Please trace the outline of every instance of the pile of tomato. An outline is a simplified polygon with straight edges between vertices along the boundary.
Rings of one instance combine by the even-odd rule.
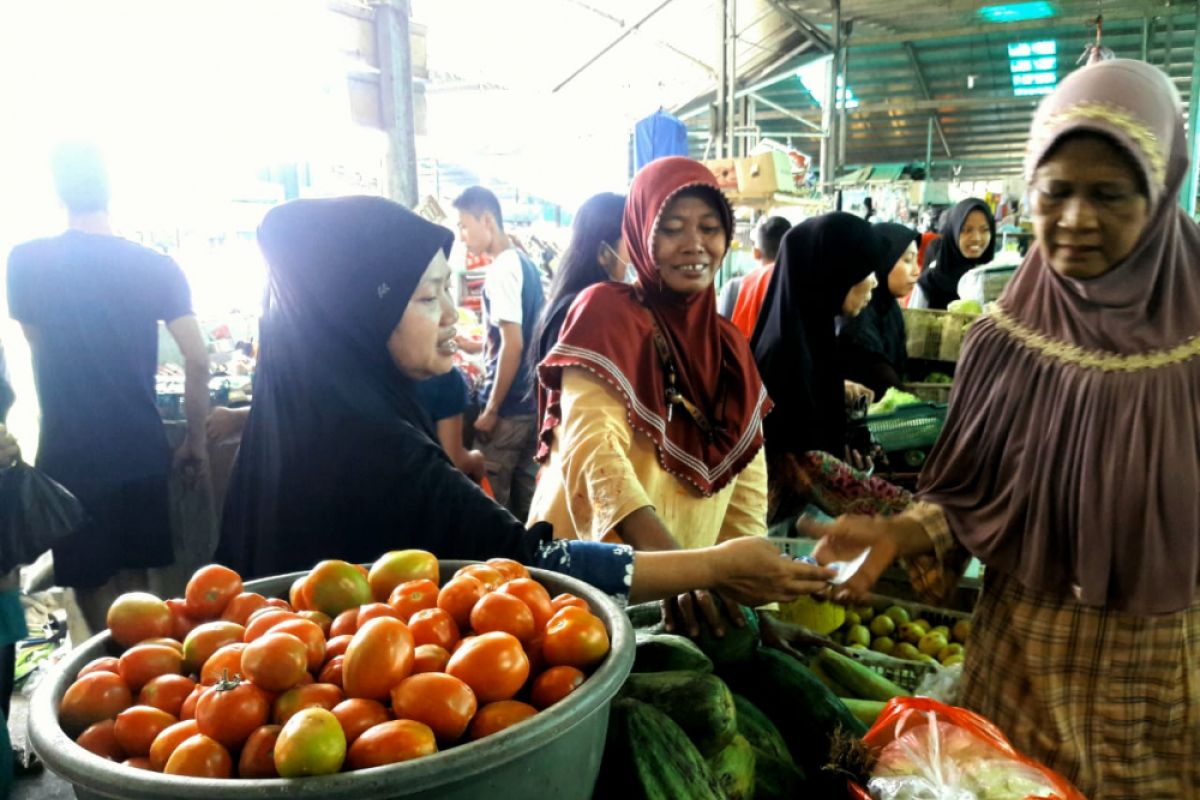
[[[293,584],[287,601],[245,591],[240,576],[221,565],[208,565],[191,576],[184,598],[163,600],[141,591],[120,596],[107,611],[108,628],[122,655],[96,659],[81,669],[59,706],[60,725],[80,746],[105,759],[170,774],[211,778],[268,778],[328,774],[406,761],[497,732],[533,716],[579,688],[609,650],[608,632],[583,599],[566,593],[553,598],[518,562],[501,559],[465,566],[440,587],[438,560],[427,551],[405,550],[384,554],[369,569],[342,561],[323,561]]]

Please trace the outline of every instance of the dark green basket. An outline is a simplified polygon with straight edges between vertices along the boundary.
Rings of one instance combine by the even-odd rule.
[[[936,441],[945,423],[947,404],[923,403],[898,408],[894,412],[867,418],[867,425],[873,440],[879,444],[885,452],[892,453],[919,450],[927,451]]]

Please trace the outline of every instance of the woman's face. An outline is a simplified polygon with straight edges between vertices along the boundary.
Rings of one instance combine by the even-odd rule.
[[[908,247],[894,265],[888,276],[888,288],[893,297],[900,298],[908,296],[912,292],[920,273],[918,262],[918,248],[915,241],[910,243]]]
[[[712,284],[728,246],[725,230],[718,210],[705,199],[694,196],[683,196],[672,201],[663,212],[655,235],[653,256],[663,283],[666,287],[679,294],[690,295],[706,291]]]
[[[878,284],[878,280],[873,272],[850,289],[843,302],[842,313],[843,317],[855,317],[865,309],[870,300],[872,292]]]
[[[976,259],[981,257],[991,242],[991,229],[986,215],[982,210],[976,209],[968,214],[960,231],[958,241],[960,251],[969,259]]]
[[[629,261],[623,238],[614,243],[602,242],[596,259],[607,275],[609,280],[622,283],[626,282],[626,265]]]
[[[393,361],[403,374],[413,379],[422,380],[449,372],[453,365],[453,357],[457,349],[454,324],[458,316],[450,295],[451,270],[440,249],[431,261],[408,304],[404,313],[388,340],[387,347]]]
[[[1104,275],[1130,254],[1148,223],[1149,200],[1142,191],[1138,172],[1131,160],[1122,150],[1103,137],[1079,136],[1064,140],[1035,171],[1032,192],[1032,209],[1035,234],[1054,270],[1063,276],[1086,280]]]

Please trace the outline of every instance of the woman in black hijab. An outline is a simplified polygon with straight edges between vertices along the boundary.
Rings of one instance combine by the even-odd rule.
[[[447,292],[451,274],[445,259],[453,234],[380,197],[293,201],[267,213],[258,234],[269,269],[270,303],[263,323],[256,393],[225,508],[219,559],[249,578],[306,569],[321,559],[336,558],[363,563],[396,548],[423,548],[443,558],[478,559],[499,556],[566,572],[612,593],[638,600],[676,595],[697,588],[715,589],[751,605],[820,590],[831,572],[777,557],[779,552],[766,541],[746,538],[702,550],[635,554],[628,548],[600,542],[552,541],[549,525],[528,530],[454,467],[437,442],[432,423],[419,402],[414,382],[447,371],[453,361],[456,312]]]
[[[843,378],[863,385],[880,397],[890,388],[902,386],[907,360],[906,335],[903,314],[897,301],[911,293],[920,273],[917,261],[919,234],[906,226],[893,223],[877,223],[872,228],[885,244],[885,255],[876,276],[878,284],[867,307],[857,316],[846,321],[838,335]]]
[[[996,226],[994,217],[988,205],[982,199],[970,198],[959,203],[950,210],[948,218],[939,224],[940,237],[930,244],[925,255],[925,267],[909,305],[913,308],[946,309],[949,303],[959,299],[958,284],[963,275],[971,269],[989,263],[994,258]]]

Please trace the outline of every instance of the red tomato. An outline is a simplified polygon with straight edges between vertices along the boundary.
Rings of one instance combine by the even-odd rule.
[[[214,739],[201,734],[196,734],[179,744],[174,750],[167,761],[163,771],[167,774],[209,778],[232,778],[232,759],[227,749]]]
[[[386,603],[377,603],[373,602],[364,605],[359,608],[359,613],[356,621],[358,628],[372,619],[383,617],[389,617],[394,619],[398,619],[403,622],[407,620],[407,617],[400,614],[391,606]]]
[[[172,631],[171,610],[164,601],[151,594],[143,592],[131,592],[120,595],[111,604],[107,613],[106,622],[114,640],[123,647],[130,647],[145,639],[169,636]]]
[[[518,579],[509,581],[500,586],[498,591],[505,594],[511,594],[524,602],[530,609],[533,615],[535,627],[539,632],[550,619],[554,612],[549,594],[542,585],[531,579]]]
[[[152,769],[162,772],[170,756],[178,746],[184,741],[199,733],[198,726],[194,720],[183,720],[163,730],[152,742],[149,753],[149,758]]]
[[[460,639],[459,627],[449,613],[439,608],[420,610],[412,616],[408,623],[416,645],[431,644],[438,645],[448,650],[454,646]]]
[[[359,698],[351,698],[340,703],[332,709],[332,713],[337,717],[345,735],[347,744],[351,745],[363,732],[372,727],[387,721],[391,718],[386,708],[380,702]]]
[[[538,713],[536,709],[528,704],[512,700],[505,700],[488,704],[479,709],[470,726],[470,739],[475,740],[491,735],[534,716]]]
[[[442,673],[426,673],[410,676],[393,688],[391,694],[393,711],[398,719],[409,719],[424,723],[432,729],[440,743],[446,744],[454,742],[461,738],[476,711],[477,704],[475,694],[468,685],[458,678]]]
[[[275,764],[280,776],[286,778],[337,773],[341,768],[346,758],[346,739],[338,720],[329,710],[322,708],[306,708],[295,714],[283,727],[276,742],[274,753]]]
[[[148,644],[140,644],[129,649],[119,659],[118,671],[132,692],[137,692],[149,681],[161,675],[180,674],[183,660],[181,654],[173,648],[164,645]]]
[[[303,610],[296,613],[303,619],[316,623],[326,638],[329,638],[332,622],[332,618],[328,615],[322,612],[313,610]]]
[[[609,637],[602,621],[590,612],[568,605],[557,612],[547,625],[543,643],[543,654],[547,663],[553,666],[564,665],[586,669],[600,662],[608,652],[610,646]]]
[[[229,601],[221,615],[221,620],[230,621],[245,626],[251,613],[261,608],[267,607],[267,600],[263,595],[252,592],[243,592],[238,594]]]
[[[344,611],[333,619],[329,632],[330,638],[346,635],[352,636],[358,630],[358,622],[359,608],[355,607]]]
[[[231,600],[243,591],[243,585],[240,575],[228,568],[214,563],[196,571],[188,581],[185,592],[187,614],[195,619],[210,620],[219,618]]]
[[[122,711],[132,705],[132,695],[127,684],[119,675],[107,672],[92,672],[78,679],[68,688],[62,699],[59,710],[60,723],[68,735],[77,735],[94,723],[107,719],[113,719]]]
[[[77,674],[76,678],[95,672],[110,672],[114,674],[119,674],[119,659],[115,657],[100,657],[86,664]]]
[[[281,598],[268,598],[267,605],[273,607],[278,608],[283,610],[295,612],[296,611],[289,602]]]
[[[346,609],[357,607],[372,601],[372,593],[366,577],[355,565],[340,560],[326,560],[317,564],[308,575],[307,584],[311,590],[311,608],[335,617]]]
[[[409,549],[389,552],[379,557],[370,568],[368,575],[369,584],[375,600],[379,602],[387,601],[396,586],[408,581],[425,579],[437,584],[439,580],[439,567],[437,559],[433,554],[426,551]]]
[[[413,674],[436,672],[444,672],[451,654],[444,648],[438,645],[426,644],[417,646],[414,651]]]
[[[314,683],[287,691],[279,696],[274,704],[272,721],[279,724],[285,724],[298,712],[307,708],[323,708],[329,711],[346,698],[342,689],[334,685],[322,683]]]
[[[533,614],[527,605],[516,597],[505,593],[493,592],[480,599],[471,611],[470,622],[472,630],[477,634],[498,631],[509,633],[525,644],[534,638],[535,630]]]
[[[190,673],[198,672],[206,661],[220,648],[243,640],[245,629],[235,623],[224,621],[215,621],[200,624],[188,634],[183,646],[184,670]]]
[[[519,641],[509,633],[492,632],[479,635],[468,640],[452,655],[446,668],[446,673],[458,678],[471,687],[480,703],[490,703],[511,698],[522,688],[529,674],[529,661]]]
[[[241,656],[240,673],[257,686],[270,692],[283,692],[295,687],[307,671],[308,656],[305,644],[298,638],[288,633],[273,631],[245,645]]]
[[[318,677],[319,683],[325,683],[332,684],[339,687],[343,687],[344,665],[344,656],[335,656],[324,665]]]
[[[123,761],[122,764],[129,767],[137,769],[142,769],[152,771],[152,768],[149,759],[146,757],[132,757]]]
[[[187,676],[179,675],[162,675],[152,680],[145,685],[140,692],[137,699],[138,704],[156,707],[176,717],[180,716],[183,703],[196,687],[196,682]]]
[[[460,629],[466,629],[469,625],[471,611],[476,603],[483,597],[486,591],[482,582],[470,575],[460,575],[447,582],[439,592],[437,600],[438,607],[450,614]]]
[[[171,621],[170,636],[182,642],[193,629],[200,623],[189,616],[186,611],[186,601],[181,598],[175,598],[164,601],[171,612]]]
[[[248,737],[242,749],[237,766],[237,777],[244,779],[266,779],[279,777],[274,762],[274,747],[283,726],[272,724],[259,727]]]
[[[586,679],[586,675],[579,669],[569,666],[556,666],[549,669],[536,677],[533,683],[530,697],[533,706],[540,710],[544,709],[556,703],[581,686]]]
[[[296,637],[305,645],[306,657],[306,670],[311,671],[319,670],[325,660],[326,642],[325,636],[320,627],[313,621],[302,619],[286,620],[272,627],[269,633],[285,633]]]
[[[439,591],[438,586],[432,581],[424,580],[408,581],[395,587],[388,599],[388,605],[395,610],[402,621],[407,621],[416,613],[422,610],[436,608]]]
[[[119,762],[125,760],[126,756],[114,733],[115,721],[110,719],[97,722],[90,726],[76,739],[76,743],[85,749],[102,758]]]
[[[212,738],[231,749],[238,749],[254,730],[268,722],[271,708],[270,698],[260,687],[248,682],[230,680],[205,689],[197,702],[195,716],[200,733]]]
[[[252,616],[249,623],[246,627],[242,640],[248,643],[261,636],[277,625],[287,620],[300,619],[297,613],[280,609],[270,608],[270,610]]]
[[[158,637],[150,639],[144,640],[139,644],[148,645],[160,645],[169,647],[182,654],[182,641],[169,637]]]
[[[326,646],[326,661],[338,656],[344,655],[350,643],[353,639],[353,635],[340,635],[329,639]]]
[[[502,574],[505,581],[530,578],[530,575],[526,567],[520,563],[511,559],[503,558],[490,558],[485,563]]]
[[[590,612],[590,608],[586,601],[573,594],[567,593],[563,593],[554,597],[551,602],[553,610],[556,612],[567,606],[573,606]]]
[[[289,601],[294,610],[311,610],[311,590],[308,581],[308,575],[305,574],[296,579],[292,584],[289,590]]]
[[[395,763],[430,755],[437,752],[436,737],[428,726],[413,720],[402,719],[385,722],[370,728],[358,737],[349,750],[346,763],[351,770],[361,769]]]
[[[215,685],[219,680],[232,678],[241,673],[241,662],[242,654],[247,646],[244,642],[237,642],[223,646],[217,650],[204,664],[200,672],[200,683],[207,686]]]
[[[474,577],[483,584],[486,592],[492,592],[507,580],[500,571],[486,564],[468,564],[457,571],[453,577],[468,575]]]
[[[540,635],[531,641],[524,644],[524,648],[527,656],[530,662],[530,674],[535,675],[539,674],[544,670],[546,665],[543,653],[543,643],[544,637]]]
[[[126,755],[132,757],[149,755],[151,745],[160,732],[179,722],[174,716],[153,706],[132,706],[117,715],[114,728],[115,737]]]
[[[413,639],[406,624],[395,619],[387,618],[377,618],[360,627],[347,649],[343,664],[343,685],[347,696],[380,700],[387,699],[392,688],[411,673],[414,654]]]

